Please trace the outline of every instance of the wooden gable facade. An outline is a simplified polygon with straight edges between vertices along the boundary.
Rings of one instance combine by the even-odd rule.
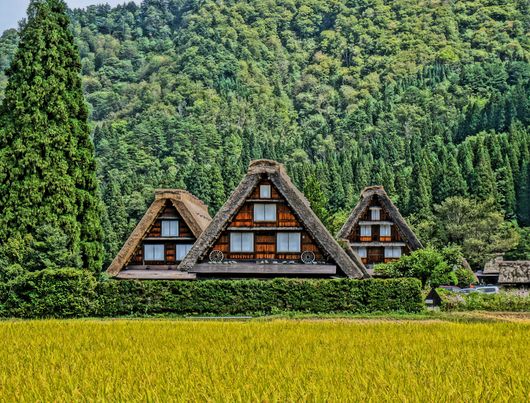
[[[211,221],[206,205],[187,191],[181,190],[166,189],[155,191],[155,200],[107,270],[108,274],[116,278],[153,279],[192,279],[196,276],[178,271],[178,266],[190,250],[197,239]]]
[[[178,264],[182,261],[185,255],[191,248],[196,240],[195,236],[183,218],[168,199],[162,208],[158,216],[152,224],[145,236],[137,246],[131,259],[125,268],[130,270],[135,269],[177,269]],[[163,255],[155,256],[157,250],[163,250]]]
[[[338,237],[348,242],[352,248],[359,256],[364,264],[369,268],[378,263],[387,263],[397,260],[402,256],[422,247],[419,241],[381,186],[374,186],[365,189],[361,195],[361,201],[354,209],[348,220],[340,231]]]
[[[316,262],[324,262],[326,259],[324,254],[303,225],[285,199],[268,179],[262,179],[253,190],[250,196],[236,214],[219,238],[209,250],[208,256],[212,251],[217,250],[222,252],[227,260],[251,261],[274,260],[301,263],[301,255],[303,251],[313,252]],[[236,234],[244,234],[247,233],[252,234],[252,251],[246,252],[231,250],[231,238]],[[282,249],[280,237],[286,235],[290,235],[295,244]],[[269,206],[270,217],[259,217],[261,206]],[[261,197],[260,192],[263,186],[270,189],[270,197]],[[207,261],[206,257],[202,262]]]
[[[283,166],[277,162],[266,160],[259,160],[251,163],[247,174],[230,198],[219,211],[208,228],[201,236],[180,266],[181,269],[205,277],[270,277],[274,276],[319,277],[347,276],[361,278],[367,276],[361,261],[353,261],[337,243],[311,210],[306,199],[294,186],[288,177]]]

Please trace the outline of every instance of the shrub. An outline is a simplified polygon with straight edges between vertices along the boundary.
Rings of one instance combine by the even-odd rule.
[[[476,292],[468,294],[456,294],[447,292],[444,290],[439,290],[439,294],[442,298],[442,302],[441,309],[447,311],[471,311],[475,310],[492,311],[521,312],[526,312],[530,311],[530,293],[523,291],[506,291],[495,294],[487,294]]]
[[[96,281],[93,275],[86,271],[78,269],[47,269],[34,272],[27,272],[3,283],[0,289],[0,313],[5,317],[37,318],[60,317],[81,317],[90,315],[93,310],[93,306],[96,299]]]
[[[426,248],[417,250],[408,255],[403,256],[402,258],[395,262],[377,265],[375,269],[378,274],[388,277],[414,277],[420,279],[423,286],[430,285],[435,287],[444,284],[455,284],[457,281],[452,268],[445,259],[443,254],[432,248]]]
[[[476,279],[463,257],[460,246],[451,245],[439,250],[430,247],[414,251],[410,255],[406,255],[397,261],[389,263],[377,265],[375,269],[377,273],[385,277],[395,278],[404,277],[415,277],[422,281],[423,286],[437,287],[441,285],[457,284],[463,286],[468,286],[476,281]]]

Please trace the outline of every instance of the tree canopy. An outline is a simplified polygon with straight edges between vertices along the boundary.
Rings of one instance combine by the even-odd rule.
[[[6,72],[8,80],[0,112],[0,237],[3,241],[2,257],[11,263],[22,263],[30,270],[36,260],[35,268],[52,267],[81,267],[96,271],[101,269],[103,252],[100,220],[101,206],[98,191],[95,156],[88,123],[88,110],[82,91],[79,54],[69,27],[66,5],[62,0],[34,0],[29,4],[28,17],[21,30],[18,48],[10,67]]]
[[[530,226],[530,41],[527,33],[530,20],[529,3],[516,0],[468,0],[455,2],[387,0],[369,2],[338,0],[145,0],[139,5],[132,3],[112,8],[105,4],[71,12],[73,33],[81,55],[84,91],[90,106],[102,193],[108,212],[105,229],[108,257],[112,256],[146,209],[156,187],[184,187],[203,199],[214,212],[225,201],[252,159],[266,157],[285,162],[291,176],[300,189],[309,188],[316,200],[326,200],[330,225],[355,205],[360,190],[367,185],[382,184],[404,214],[428,221],[436,214],[434,206],[455,195],[493,203],[503,220],[514,220],[520,226]],[[0,40],[0,70],[7,65],[18,38],[15,31],[7,31]],[[0,92],[6,81],[0,74]]]

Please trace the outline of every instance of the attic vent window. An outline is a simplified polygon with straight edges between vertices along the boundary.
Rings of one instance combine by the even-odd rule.
[[[260,185],[260,198],[271,198],[271,185]]]
[[[177,237],[179,233],[179,228],[178,221],[176,220],[163,220],[161,226],[162,226],[161,233],[163,237]]]
[[[372,207],[370,208],[371,212],[371,220],[375,221],[379,221],[380,219],[381,213],[380,215],[381,209],[380,207]]]
[[[254,221],[262,221],[267,222],[276,221],[276,204],[261,204],[257,203],[259,204],[254,204]]]

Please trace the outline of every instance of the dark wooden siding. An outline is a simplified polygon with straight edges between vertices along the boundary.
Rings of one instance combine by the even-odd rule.
[[[148,231],[145,238],[140,243],[135,252],[129,264],[136,265],[143,265],[147,262],[150,266],[155,265],[167,265],[180,263],[176,259],[176,244],[193,244],[196,239],[188,225],[180,215],[174,206],[168,201],[156,220]],[[165,248],[165,261],[156,261],[144,262],[144,244],[164,244]],[[169,239],[165,238],[159,240],[155,239],[161,237],[161,221],[170,219],[175,219],[179,221],[179,234],[178,238]]]
[[[208,252],[202,261],[208,261],[210,251],[215,250],[222,251],[226,260],[244,261],[271,260],[300,262],[301,252],[305,251],[312,251],[317,261],[326,261],[325,255],[307,231],[304,230],[301,222],[287,203],[271,182],[263,180],[256,187],[225,230]],[[282,231],[277,228],[300,228],[300,231],[292,230],[288,232],[301,232],[301,249],[300,253],[276,253],[277,233]],[[246,230],[254,233],[254,252],[248,253],[230,253],[230,232],[235,229]],[[273,203],[277,206],[276,215],[276,221],[268,222],[254,221],[254,203]],[[260,199],[259,188],[263,184],[271,184],[271,198]]]
[[[404,242],[402,237],[395,224],[388,213],[375,196],[369,205],[361,215],[359,221],[365,221],[376,222],[381,221],[392,222],[391,229],[391,237],[380,237],[380,225],[371,225],[372,229],[371,237],[361,236],[361,227],[359,223],[356,224],[348,238],[349,242],[360,243],[366,243],[367,253],[367,258],[362,259],[363,263],[368,264],[373,264],[393,261],[398,259],[384,259],[384,247],[372,247],[368,246],[368,243],[373,242]],[[373,221],[371,217],[371,212],[370,207],[381,207],[380,220]],[[402,247],[402,255],[410,253],[409,246]]]

